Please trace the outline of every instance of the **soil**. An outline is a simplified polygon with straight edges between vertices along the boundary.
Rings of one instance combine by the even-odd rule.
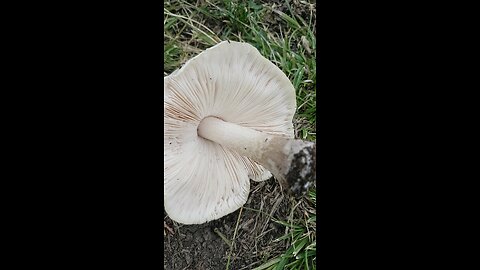
[[[266,213],[281,220],[286,220],[290,208],[291,200],[281,189],[279,184],[273,178],[264,182],[259,183],[251,182],[251,192],[248,200],[244,207],[218,220],[199,225],[184,225],[174,222],[164,213],[165,219],[164,256],[164,269],[171,270],[196,269],[208,270],[225,269],[231,252],[229,270],[252,269],[279,255],[284,252],[286,243],[274,240],[285,234],[285,227],[272,221]],[[232,241],[237,223],[239,219],[237,233],[233,245],[232,253],[227,241]],[[221,235],[225,236],[226,240],[222,239]]]

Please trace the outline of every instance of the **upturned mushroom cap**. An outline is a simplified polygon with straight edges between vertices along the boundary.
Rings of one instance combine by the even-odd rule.
[[[230,41],[225,41],[208,49],[189,61],[179,70],[164,78],[164,197],[165,209],[171,219],[184,224],[198,224],[220,218],[240,208],[246,202],[250,189],[249,179],[260,181],[270,178],[271,174],[256,162],[216,143],[198,136],[197,129],[202,119],[211,116],[272,135],[294,138],[292,121],[296,108],[295,90],[285,74],[276,66],[265,58],[252,45]]]

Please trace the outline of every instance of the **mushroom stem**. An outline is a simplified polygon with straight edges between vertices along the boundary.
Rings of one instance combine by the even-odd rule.
[[[267,134],[256,130],[225,121],[215,117],[206,117],[200,123],[198,127],[198,135],[203,138],[210,140],[234,151],[243,156],[248,157],[260,164],[270,171],[286,190],[296,195],[304,194],[315,180],[316,176],[315,155],[316,147],[315,143]]]

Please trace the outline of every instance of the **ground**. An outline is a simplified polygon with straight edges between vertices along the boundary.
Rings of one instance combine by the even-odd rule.
[[[220,219],[201,225],[182,225],[175,223],[166,216],[165,220],[168,226],[173,229],[173,235],[167,228],[164,246],[164,269],[225,269],[230,252],[230,248],[227,242],[232,240],[237,227],[237,232],[233,244],[234,248],[230,258],[231,269],[251,269],[261,264],[258,258],[268,258],[282,253],[285,247],[285,243],[274,244],[273,240],[285,234],[285,226],[272,222],[268,216],[249,209],[256,209],[268,213],[273,216],[287,217],[288,199],[282,193],[278,184],[273,178],[262,183],[252,183],[252,190],[249,198],[243,209],[237,211]]]
[[[304,198],[298,200],[287,195],[282,191],[279,184],[273,178],[264,182],[258,183],[252,182],[252,189],[247,203],[239,210],[218,220],[199,225],[182,225],[172,221],[165,215],[165,222],[169,228],[165,229],[164,254],[164,269],[225,269],[228,262],[231,269],[252,269],[264,263],[285,253],[288,246],[289,239],[274,241],[287,233],[287,227],[272,220],[287,220],[304,215],[306,210],[303,203]],[[231,250],[228,242],[233,243],[233,249]]]
[[[168,75],[192,57],[209,47],[223,40],[231,40],[247,42],[256,47],[262,55],[281,68],[289,78],[296,89],[297,99],[297,112],[294,118],[295,137],[312,141],[316,139],[316,31],[316,1],[290,0],[259,1],[201,0],[196,1],[176,0],[164,2],[164,76]],[[274,178],[261,183],[251,182],[251,192],[247,203],[240,209],[220,219],[201,225],[183,225],[174,222],[165,214],[164,269],[170,270],[195,269],[210,270],[223,269],[267,269],[316,269],[316,226],[315,191],[302,198],[294,198],[285,194]]]

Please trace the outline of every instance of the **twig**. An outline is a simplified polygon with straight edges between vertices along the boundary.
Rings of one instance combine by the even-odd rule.
[[[233,248],[236,236],[238,229],[238,227],[241,215],[243,208],[244,207],[241,207],[239,213],[237,220],[237,222],[235,228],[233,237],[232,242],[230,249],[230,251],[227,262],[226,269],[227,270],[229,269],[231,254],[232,256]]]
[[[232,244],[230,240],[222,233],[217,229],[219,228],[215,228],[214,231],[231,249],[232,245]]]
[[[164,221],[164,230],[166,228],[173,236],[174,234],[174,230],[167,225],[166,221]],[[164,233],[166,236],[165,232]]]

